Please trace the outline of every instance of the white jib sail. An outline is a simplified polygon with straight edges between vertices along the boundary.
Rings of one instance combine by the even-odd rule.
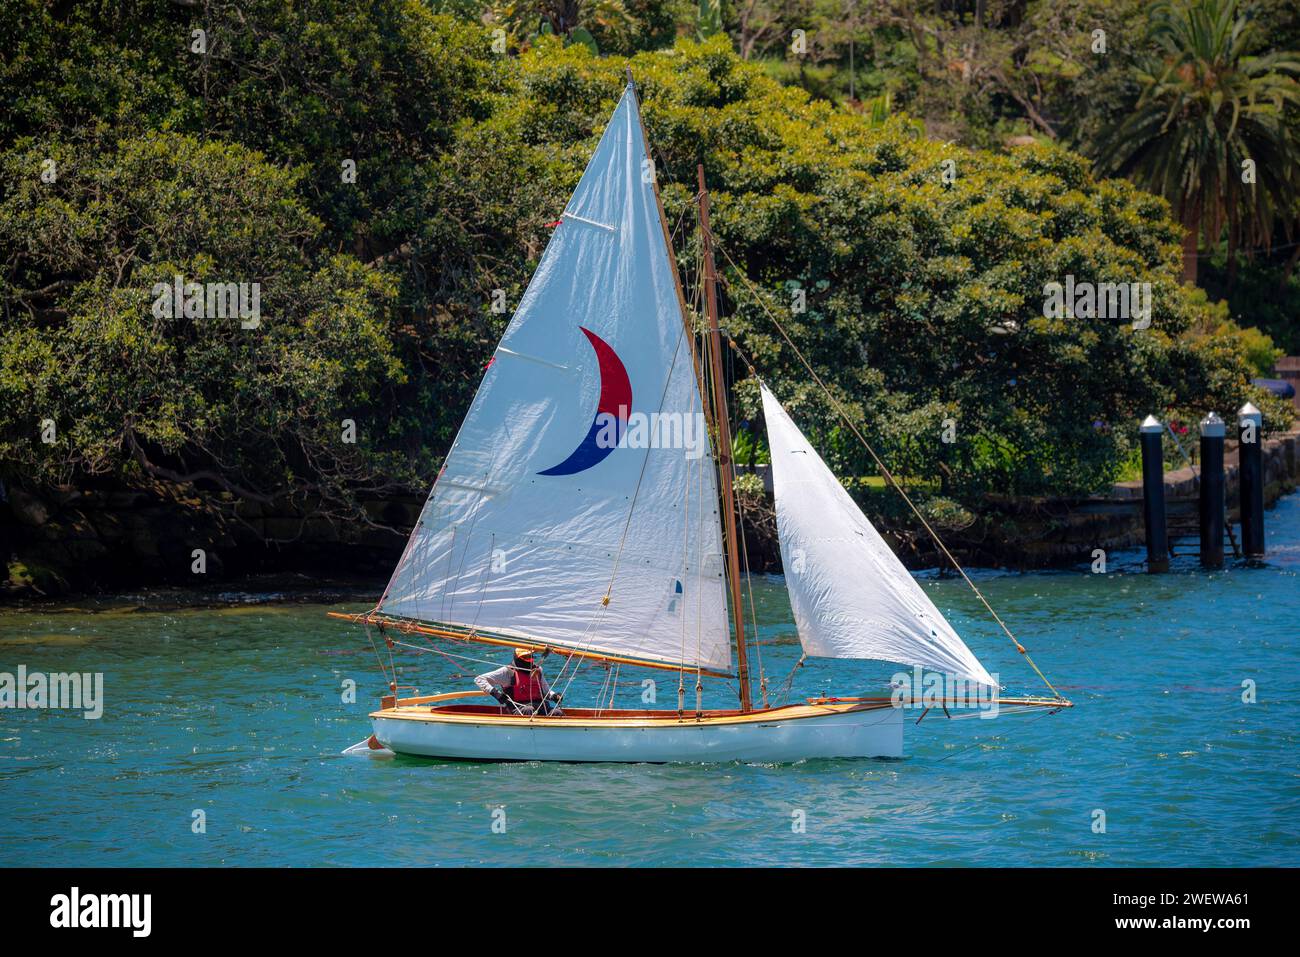
[[[995,682],[881,537],[765,385],[761,391],[771,453],[779,540],[786,582],[802,646],[810,656],[875,659],[925,667],[991,686]]]
[[[695,373],[646,155],[635,94],[626,89],[502,339],[380,606],[382,613],[534,639],[579,649],[726,670],[730,656],[716,479]]]

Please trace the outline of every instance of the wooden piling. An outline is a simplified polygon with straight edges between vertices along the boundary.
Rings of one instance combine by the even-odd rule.
[[[1201,437],[1200,452],[1201,466],[1199,502],[1200,510],[1200,564],[1207,569],[1221,569],[1224,563],[1223,546],[1225,510],[1224,485],[1224,460],[1225,426],[1223,420],[1212,411],[1200,424]]]
[[[1246,558],[1261,558],[1264,553],[1263,515],[1264,511],[1264,478],[1262,448],[1262,413],[1251,403],[1247,402],[1238,412],[1238,435],[1240,520],[1242,528],[1242,551]]]
[[[1148,416],[1140,427],[1143,485],[1143,512],[1146,535],[1147,559],[1147,569],[1149,573],[1168,572],[1169,562],[1164,481],[1163,442],[1164,426],[1153,416]]]

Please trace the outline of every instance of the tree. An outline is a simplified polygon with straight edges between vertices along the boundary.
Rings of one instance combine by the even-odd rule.
[[[1235,0],[1193,0],[1185,5],[1162,3],[1152,10],[1149,37],[1159,50],[1158,58],[1146,58],[1137,75],[1143,89],[1132,112],[1098,139],[1091,151],[1103,172],[1130,176],[1142,186],[1169,199],[1183,227],[1183,280],[1196,282],[1198,243],[1215,244],[1226,229],[1231,270],[1241,243],[1268,243],[1278,210],[1288,210],[1300,194],[1300,177],[1297,173],[1294,111],[1300,110],[1300,54],[1288,52],[1251,56],[1253,21],[1250,11],[1242,12]]]
[[[904,118],[875,120],[780,83],[736,54],[724,36],[622,59],[542,36],[517,58],[495,55],[485,27],[431,14],[416,0],[312,4],[313,20],[282,4],[247,4],[245,25],[226,6],[209,34],[221,56],[207,64],[162,54],[184,49],[190,11],[159,0],[131,8],[104,34],[84,8],[28,2],[20,13],[32,41],[0,70],[7,139],[0,158],[0,478],[7,486],[188,480],[204,497],[279,498],[362,521],[357,491],[380,495],[398,484],[425,486],[450,443],[502,332],[633,68],[670,222],[689,278],[696,163],[707,166],[729,330],[844,475],[871,473],[766,316],[772,307],[845,405],[903,475],[943,474],[949,495],[973,503],[991,490],[1027,494],[1093,489],[1112,476],[1135,418],[1168,405],[1272,408],[1249,385],[1248,343],[1224,326],[1225,315],[1176,283],[1179,232],[1166,202],[1121,180],[1096,180],[1083,158],[1051,145],[1001,155],[928,140]],[[1150,330],[1044,316],[1043,283],[1066,275],[1152,283],[1155,303]],[[179,274],[192,281],[260,281],[264,321],[251,333],[236,322],[157,317],[150,308],[151,285]],[[754,382],[739,382],[741,412],[757,420]],[[358,158],[358,183],[340,180],[340,159]],[[356,420],[357,444],[338,441],[342,419]],[[957,443],[940,443],[945,418],[959,422]],[[41,441],[41,420],[57,424],[57,442]],[[805,311],[790,312],[792,288],[804,290]],[[55,160],[58,177],[42,179],[45,160]]]
[[[25,144],[0,155],[0,172],[13,187],[0,203],[0,246],[8,251],[0,345],[0,450],[5,480],[49,487],[71,481],[188,482],[258,504],[281,497],[320,516],[364,520],[353,499],[357,491],[389,489],[411,474],[403,457],[391,454],[406,427],[389,411],[408,375],[400,354],[410,349],[394,322],[398,280],[345,254],[316,254],[323,227],[296,196],[303,178],[242,147],[171,133],[107,142]],[[178,315],[171,300],[160,310],[158,287],[170,287],[178,275],[184,283],[257,283],[260,289],[257,323],[246,327],[234,313]],[[37,176],[46,155],[54,155],[62,172],[53,184]],[[344,418],[363,423],[356,442],[339,441]],[[37,438],[41,422],[52,424],[51,442]]]
[[[1106,485],[1127,452],[1133,424],[1153,409],[1237,407],[1246,399],[1265,401],[1250,385],[1244,344],[1224,325],[1225,313],[1177,282],[1179,231],[1166,202],[1122,180],[1096,179],[1086,159],[1055,146],[1034,146],[1003,155],[933,142],[900,117],[875,127],[861,115],[777,82],[733,53],[722,36],[702,44],[680,41],[672,55],[642,54],[632,60],[669,222],[690,221],[697,163],[704,162],[712,201],[727,328],[842,475],[871,475],[874,467],[842,427],[768,317],[771,310],[899,474],[947,479],[951,496],[974,505],[991,491],[1026,495],[1086,492]],[[507,143],[524,134],[530,149],[571,157],[575,176],[624,84],[623,61],[598,59],[550,43],[530,50],[519,60],[525,93],[490,125]],[[1153,299],[1152,328],[1134,331],[1129,323],[1044,316],[1044,284],[1071,274],[1103,281],[1150,282]],[[742,375],[737,387],[740,418],[759,419],[756,383]],[[958,441],[944,444],[942,422],[956,419]],[[802,290],[801,311],[791,309],[794,289]],[[689,280],[694,250],[681,258]],[[460,179],[474,175],[467,159]],[[1279,409],[1266,407],[1273,427]]]
[[[628,54],[638,50],[658,48],[671,44],[693,4],[690,0],[497,0],[487,5],[492,21],[505,29],[515,48],[522,48],[541,35],[561,36],[569,43],[579,42],[600,53]]]

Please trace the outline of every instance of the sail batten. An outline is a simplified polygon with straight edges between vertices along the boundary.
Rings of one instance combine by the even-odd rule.
[[[780,548],[794,616],[804,651],[811,656],[873,659],[934,669],[984,685],[997,685],[886,543],[764,384],[761,392],[771,454]]]
[[[538,265],[489,367],[378,611],[396,617],[522,636],[570,648],[727,671],[730,655],[715,472],[696,376],[634,95],[629,87],[622,97]]]

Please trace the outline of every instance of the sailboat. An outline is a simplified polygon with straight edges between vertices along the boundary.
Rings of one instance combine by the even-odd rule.
[[[820,697],[782,705],[754,704],[743,603],[732,463],[707,194],[700,169],[700,218],[707,327],[699,347],[679,275],[631,74],[627,85],[492,359],[391,579],[374,609],[361,615],[330,614],[376,629],[390,649],[431,644],[526,648],[562,659],[561,675],[581,664],[669,672],[677,679],[676,709],[563,708],[561,716],[509,713],[476,690],[404,697],[395,666],[380,708],[369,715],[374,733],[360,748],[451,759],[646,762],[789,762],[813,758],[902,757],[906,695]],[[771,451],[780,549],[797,630],[806,655],[894,662],[954,677],[996,694],[998,685],[893,553],[765,384],[761,394]],[[704,680],[734,680],[738,706],[718,710],[701,707]],[[1054,692],[1051,698],[992,699],[1007,705],[1060,709],[1070,703]]]

